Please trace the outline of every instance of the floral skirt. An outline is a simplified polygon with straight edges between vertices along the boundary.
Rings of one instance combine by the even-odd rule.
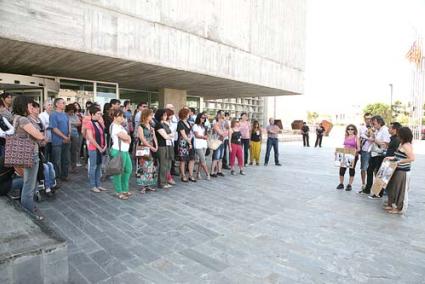
[[[182,139],[181,139],[177,141],[178,145],[177,150],[177,157],[179,161],[190,161],[195,159],[195,152],[193,148],[189,148],[189,145],[186,140]]]
[[[156,186],[157,184],[157,174],[153,159],[147,160],[143,158],[138,158],[137,164],[138,162],[136,173],[136,179],[137,185],[142,186]]]

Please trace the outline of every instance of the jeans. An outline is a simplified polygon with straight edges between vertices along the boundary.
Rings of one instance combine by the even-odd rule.
[[[89,174],[90,186],[93,187],[100,187],[101,173],[102,163],[98,163],[97,160],[97,155],[98,155],[96,150],[89,150],[88,154],[89,156]]]
[[[323,135],[317,135],[316,138],[315,147],[318,147],[316,146],[322,147],[322,141]]]
[[[52,157],[53,163],[55,168],[56,176],[60,178],[66,178],[68,177],[68,173],[70,154],[70,148],[71,144],[69,143],[65,143],[61,145],[53,145],[52,148]]]
[[[224,147],[223,142],[217,149],[213,151],[212,158],[213,161],[218,160],[222,160],[224,155]]]
[[[273,146],[274,154],[275,164],[279,164],[279,159],[278,142],[278,138],[268,138],[267,141],[266,151],[265,160],[265,164],[268,164],[270,155],[271,149]]]
[[[43,164],[44,176],[44,184],[46,189],[51,189],[55,184],[55,180],[56,176],[53,164],[50,162],[48,162]]]
[[[306,146],[309,147],[309,134],[304,134],[302,135],[303,137],[303,146],[306,147]]]
[[[76,165],[79,161],[80,159],[80,136],[71,136],[70,155],[71,167],[76,167]]]
[[[112,157],[116,157],[118,155],[122,155],[123,165],[123,169],[122,174],[117,175],[113,175],[113,183],[115,190],[118,194],[123,193],[125,193],[129,191],[129,181],[132,171],[132,162],[130,157],[129,152],[125,152],[114,149],[111,149],[111,155]]]
[[[37,152],[33,157],[33,166],[30,168],[24,168],[24,177],[22,189],[21,194],[21,205],[26,209],[33,213],[34,209],[34,197],[35,191],[37,184],[37,176],[39,168],[39,155]]]
[[[244,160],[244,164],[245,166],[248,162],[248,156],[250,143],[250,139],[241,139],[242,144],[243,148]]]

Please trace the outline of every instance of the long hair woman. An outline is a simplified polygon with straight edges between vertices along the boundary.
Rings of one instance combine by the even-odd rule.
[[[188,121],[189,115],[189,110],[186,108],[184,108],[179,111],[179,117],[180,119],[177,126],[178,139],[177,144],[178,142],[178,159],[180,162],[180,170],[181,180],[184,182],[193,181],[191,182],[196,182],[193,176],[194,160],[194,151],[192,143],[192,137],[191,128]],[[189,178],[186,177],[185,169],[188,162]]]
[[[23,174],[24,180],[21,195],[21,205],[27,210],[39,219],[44,219],[34,206],[34,195],[37,181],[37,177],[39,166],[39,146],[45,144],[47,141],[44,134],[40,132],[40,128],[38,124],[29,118],[30,115],[33,111],[33,99],[23,96],[17,96],[13,103],[13,112],[15,116],[12,124],[16,127],[16,135],[23,138],[29,137],[34,145],[33,164],[31,168],[24,168]]]
[[[350,124],[346,127],[345,132],[345,138],[343,144],[345,149],[354,149],[356,152],[355,156],[354,165],[353,167],[349,169],[349,182],[345,189],[347,191],[351,191],[352,189],[352,184],[354,179],[355,173],[355,169],[358,159],[358,153],[360,150],[360,140],[358,137],[358,132],[356,126],[352,124]],[[344,176],[347,169],[346,167],[340,167],[339,172],[339,184],[336,188],[341,190],[344,189]]]
[[[148,109],[144,109],[141,114],[140,124],[137,129],[138,142],[139,146],[143,146],[147,153],[142,156],[137,156],[137,161],[138,165],[136,174],[137,178],[137,183],[141,188],[141,192],[143,193],[147,190],[153,190],[152,187],[157,185],[156,166],[155,168],[152,152],[156,153],[158,149],[158,145],[156,136],[155,131],[151,125],[153,114],[152,110]]]
[[[158,149],[159,171],[159,178],[158,182],[159,188],[167,189],[172,186],[167,181],[167,174],[171,168],[171,163],[174,158],[174,151],[172,142],[173,138],[172,132],[169,125],[167,121],[168,116],[165,109],[158,109],[155,114],[155,118],[157,122],[155,126],[156,135],[158,143]]]
[[[258,121],[254,120],[252,124],[251,130],[250,141],[250,165],[253,165],[254,161],[258,167],[260,164],[261,143],[262,139],[262,134],[260,126]]]
[[[398,131],[398,136],[400,140],[400,144],[393,157],[387,157],[386,160],[392,160],[397,163],[397,167],[390,180],[387,186],[388,196],[388,204],[384,209],[388,210],[388,213],[397,214],[401,214],[406,212],[408,204],[408,193],[410,190],[410,177],[411,163],[415,160],[415,156],[413,152],[412,142],[413,136],[412,131],[407,127],[401,127]]]
[[[195,153],[198,158],[199,162],[197,173],[197,179],[200,179],[201,175],[201,168],[203,169],[206,175],[207,180],[210,180],[210,176],[206,162],[205,156],[207,148],[207,138],[208,140],[207,130],[205,126],[205,122],[207,117],[205,112],[203,112],[198,114],[195,120],[195,124],[193,125],[192,129],[194,136],[194,145]]]

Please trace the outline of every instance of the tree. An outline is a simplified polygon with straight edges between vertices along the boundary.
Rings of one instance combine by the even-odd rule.
[[[307,116],[307,121],[310,125],[311,124],[315,123],[316,120],[319,116],[320,115],[316,112],[312,112],[308,111]]]
[[[389,105],[388,104],[380,103],[375,103],[371,104],[368,104],[363,110],[364,113],[370,113],[373,115],[378,115],[382,116],[386,123],[389,124],[393,119],[391,115],[391,110]]]

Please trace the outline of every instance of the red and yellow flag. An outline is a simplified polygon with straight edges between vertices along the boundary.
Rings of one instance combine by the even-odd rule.
[[[422,49],[420,43],[417,41],[415,41],[412,45],[409,51],[407,52],[406,57],[410,63],[411,62],[414,63],[419,67],[421,63],[422,59]]]

